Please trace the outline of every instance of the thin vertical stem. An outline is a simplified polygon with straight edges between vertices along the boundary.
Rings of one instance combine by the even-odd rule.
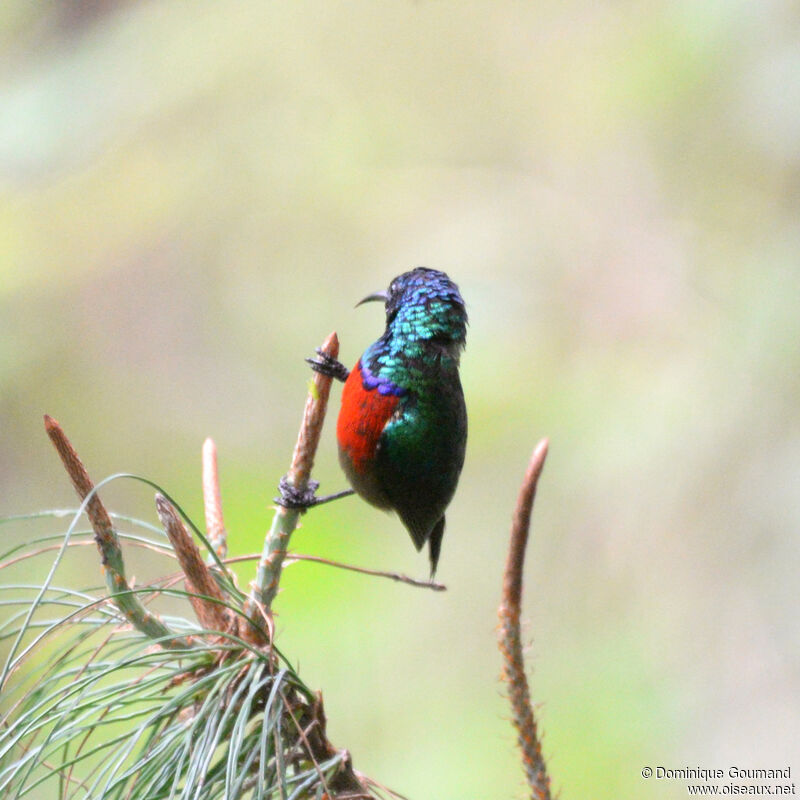
[[[531,515],[537,485],[548,450],[548,442],[545,438],[536,447],[529,464],[520,492],[512,525],[510,541],[504,577],[501,603],[498,612],[500,623],[498,635],[499,648],[504,658],[504,678],[508,682],[513,722],[517,730],[527,781],[532,793],[532,800],[551,800],[550,783],[530,696],[524,664],[520,622],[524,559],[530,525]]]
[[[282,568],[291,535],[297,526],[301,513],[300,509],[278,506],[273,517],[272,525],[266,537],[254,584],[245,607],[245,612],[250,619],[255,619],[259,613],[269,613],[273,601],[277,593]],[[332,378],[314,371],[305,407],[303,417],[287,478],[288,484],[300,492],[305,491],[308,485],[325,415]],[[335,359],[338,355],[339,343],[335,331],[325,341],[321,349],[323,353]]]
[[[203,444],[202,453],[202,481],[207,537],[214,551],[221,561],[227,557],[227,533],[224,523],[221,500],[221,496],[217,464],[217,452],[215,443],[211,438],[207,438]]]

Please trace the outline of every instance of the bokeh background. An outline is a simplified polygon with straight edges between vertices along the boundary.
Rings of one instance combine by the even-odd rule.
[[[289,568],[277,606],[279,639],[309,685],[324,690],[332,741],[351,750],[357,768],[417,800],[512,798],[525,795],[495,648],[495,616],[511,509],[528,458],[537,439],[548,434],[552,447],[538,497],[524,591],[532,678],[554,782],[564,798],[682,798],[683,783],[641,779],[641,767],[800,767],[800,615],[798,611],[800,488],[800,11],[790,0],[618,2],[231,2],[3,0],[0,23],[0,514],[74,505],[70,487],[42,431],[43,411],[60,419],[97,479],[117,471],[137,472],[158,481],[200,519],[199,452],[205,435],[216,439],[233,554],[258,551],[270,517],[270,501],[293,446],[309,374],[302,360],[334,328],[348,363],[383,329],[381,308],[353,303],[420,263],[447,271],[461,286],[472,320],[462,370],[471,424],[466,466],[449,518],[439,572],[450,591],[441,595],[305,564]],[[424,577],[428,569],[397,519],[352,499],[309,513],[294,541],[296,550]],[[105,494],[113,509],[155,519],[148,490],[124,481]],[[330,419],[315,473],[327,491],[343,488]]]

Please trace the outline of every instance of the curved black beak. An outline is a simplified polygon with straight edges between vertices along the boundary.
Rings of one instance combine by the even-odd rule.
[[[362,305],[364,303],[369,302],[380,301],[385,303],[388,299],[388,291],[379,291],[381,292],[376,292],[369,295],[357,303],[355,307]]]

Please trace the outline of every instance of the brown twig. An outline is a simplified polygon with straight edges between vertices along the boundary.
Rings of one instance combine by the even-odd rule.
[[[286,557],[287,562],[307,562],[318,563],[340,569],[370,576],[381,577],[416,587],[428,589],[438,592],[447,591],[446,585],[432,581],[418,580],[400,573],[385,571],[362,567],[316,556],[294,553],[289,553]]]
[[[135,628],[151,638],[160,640],[159,644],[165,647],[187,647],[186,641],[174,635],[162,621],[144,606],[127,582],[120,542],[107,511],[96,492],[86,469],[58,422],[48,415],[44,415],[46,431],[57,451],[79,497],[82,502],[89,498],[86,504],[86,512],[93,529],[97,546],[100,553],[107,586],[117,608]]]
[[[545,439],[538,444],[533,453],[520,491],[512,525],[509,548],[504,577],[501,603],[498,610],[500,624],[498,635],[499,647],[504,660],[503,677],[508,682],[513,722],[517,730],[527,781],[532,793],[532,800],[551,800],[550,783],[538,733],[525,672],[520,625],[524,557],[530,525],[531,515],[538,480],[543,468],[549,442]]]
[[[217,452],[215,443],[211,438],[207,438],[203,444],[202,453],[202,482],[207,536],[214,551],[221,560],[227,556],[227,532],[224,524],[217,464]]]
[[[225,633],[236,633],[237,627],[236,619],[225,607],[225,598],[202,558],[199,550],[173,505],[162,494],[156,493],[155,500],[158,516],[175,551],[176,556],[185,576],[185,583],[191,604],[202,626],[208,629]]]

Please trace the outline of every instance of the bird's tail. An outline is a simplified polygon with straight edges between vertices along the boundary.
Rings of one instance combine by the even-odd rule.
[[[430,577],[432,581],[437,568],[445,526],[445,516],[443,515],[434,526],[430,534],[429,541],[429,551],[431,567],[431,573]]]

